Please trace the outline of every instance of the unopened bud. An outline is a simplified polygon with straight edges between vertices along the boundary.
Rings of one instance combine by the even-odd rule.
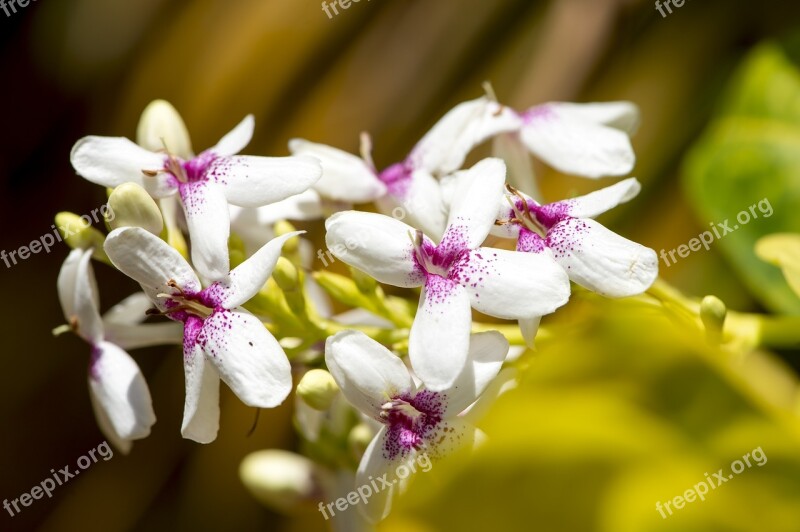
[[[168,102],[164,100],[155,100],[146,107],[141,116],[137,130],[137,143],[146,149],[152,151],[162,151],[166,149],[171,154],[184,159],[190,159],[193,155],[190,138],[185,123],[175,108]]]
[[[323,411],[328,409],[339,390],[339,388],[333,377],[328,371],[321,369],[312,369],[305,374],[297,385],[297,395],[307,404],[316,410]]]
[[[103,249],[103,245],[105,241],[105,235],[95,228],[91,226],[91,220],[85,215],[82,217],[70,212],[60,212],[55,216],[55,221],[62,238],[71,249],[94,249],[93,258],[110,263]]]
[[[109,197],[108,204],[114,216],[107,216],[106,220],[112,229],[123,227],[140,227],[157,236],[161,234],[163,227],[163,220],[161,212],[152,197],[140,185],[133,183],[125,183],[115,188]]]
[[[710,295],[703,298],[700,307],[700,317],[706,329],[707,337],[711,340],[718,343],[722,338],[722,334],[727,312],[726,305],[720,299],[715,296]]]
[[[297,230],[289,221],[281,220],[274,224],[274,233],[277,238],[286,234],[296,232]],[[287,254],[293,254],[298,251],[299,242],[299,238],[292,238],[287,240],[283,246],[283,251]]]
[[[284,257],[279,257],[272,275],[278,285],[284,292],[296,290],[299,282],[298,271],[296,267],[289,260]]]
[[[281,450],[271,449],[254,452],[245,457],[239,467],[239,475],[242,482],[255,498],[268,507],[281,512],[290,512],[304,503],[311,502],[319,490],[315,478],[315,466],[310,460],[297,454]]]
[[[348,447],[356,459],[360,459],[375,436],[375,431],[366,424],[364,422],[354,426],[348,435]]]

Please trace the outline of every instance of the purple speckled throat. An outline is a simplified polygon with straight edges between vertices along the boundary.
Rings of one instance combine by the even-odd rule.
[[[404,456],[413,449],[419,450],[434,442],[438,433],[443,429],[442,422],[445,410],[446,394],[426,390],[422,390],[413,395],[405,394],[394,398],[382,406],[381,419],[388,428],[383,451],[384,458],[390,460]]]

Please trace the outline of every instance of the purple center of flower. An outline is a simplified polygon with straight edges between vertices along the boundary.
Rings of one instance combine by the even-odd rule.
[[[527,125],[537,120],[550,120],[556,116],[554,109],[548,105],[540,105],[529,109],[519,114],[520,117],[525,125]]]
[[[171,280],[167,284],[174,289],[173,293],[159,295],[164,298],[165,315],[171,319],[182,322],[188,327],[192,323],[201,323],[215,312],[227,310],[221,305],[218,282],[213,284],[203,290],[195,291],[183,289]]]
[[[393,459],[399,456],[403,456],[413,449],[419,450],[425,446],[437,432],[445,411],[446,395],[424,389],[413,395],[405,394],[394,398],[382,406],[381,418],[388,428],[388,432],[383,451],[386,459]]]
[[[210,151],[206,151],[188,161],[184,161],[170,154],[164,162],[164,170],[176,181],[175,185],[189,183],[194,183],[208,180],[208,176],[209,170],[212,165],[219,157],[214,153]]]
[[[435,245],[419,232],[415,244],[414,259],[418,267],[428,274],[434,274],[447,278],[454,269],[464,261],[468,259],[469,250],[467,246],[466,227],[459,225],[450,226],[439,244]]]
[[[386,185],[388,193],[393,196],[399,198],[405,198],[411,184],[412,179],[413,167],[407,162],[401,162],[389,166],[378,174],[378,179]]]

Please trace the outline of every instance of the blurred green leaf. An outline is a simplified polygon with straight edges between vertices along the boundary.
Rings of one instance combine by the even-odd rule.
[[[508,532],[537,530],[555,532],[757,531],[794,532],[800,519],[800,424],[791,404],[770,404],[756,392],[756,381],[775,379],[775,373],[750,371],[749,357],[785,376],[791,373],[763,352],[746,354],[741,364],[704,343],[699,332],[680,328],[646,302],[604,300],[571,306],[571,315],[553,325],[550,339],[540,342],[538,354],[521,360],[521,384],[501,397],[481,424],[489,439],[475,454],[461,453],[434,464],[432,472],[418,475],[380,531],[494,530]],[[725,476],[731,474],[731,463],[749,453],[762,457],[705,495],[662,517],[655,504],[671,501],[722,469]]]
[[[704,135],[691,151],[685,162],[684,183],[688,196],[700,220],[716,228],[721,237],[712,244],[723,252],[731,266],[752,293],[765,305],[776,312],[800,314],[800,298],[791,291],[779,271],[759,259],[754,252],[755,241],[764,236],[776,232],[797,231],[800,227],[800,72],[777,44],[761,45],[751,53],[733,80],[716,119],[712,121]],[[724,224],[727,219],[732,233],[726,234],[717,224]]]

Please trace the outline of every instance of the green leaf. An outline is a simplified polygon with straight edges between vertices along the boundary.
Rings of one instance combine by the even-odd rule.
[[[770,309],[780,313],[800,314],[800,298],[790,290],[780,271],[760,260],[754,252],[755,243],[762,237],[775,232],[790,232],[800,230],[800,72],[777,44],[765,44],[756,49],[746,60],[735,77],[718,114],[700,140],[692,149],[684,164],[684,183],[687,194],[705,230],[717,231],[712,246],[720,251],[751,293]],[[733,231],[727,234],[718,224],[726,224]]]

